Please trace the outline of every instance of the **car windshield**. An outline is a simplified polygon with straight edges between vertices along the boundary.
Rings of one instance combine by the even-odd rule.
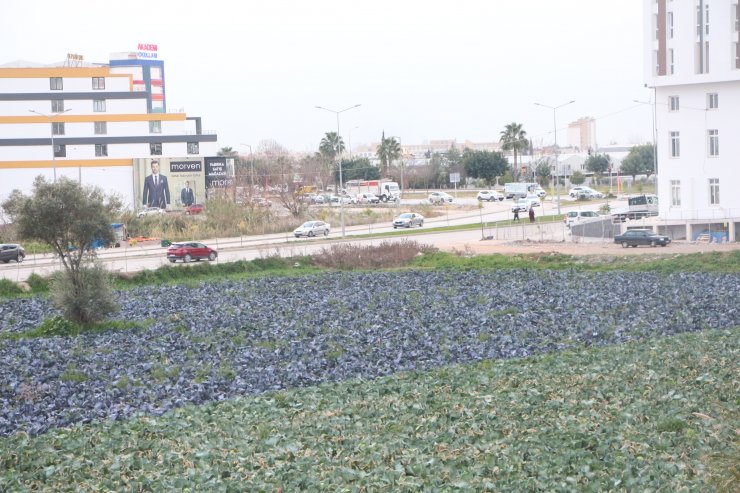
[[[310,222],[306,222],[300,227],[304,228],[308,228],[313,227],[314,223],[313,221],[308,221]]]
[[[400,215],[399,218],[411,218],[412,216],[412,214],[410,213],[404,213]]]

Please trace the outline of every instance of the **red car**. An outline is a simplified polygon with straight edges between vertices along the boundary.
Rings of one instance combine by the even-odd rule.
[[[168,249],[166,255],[170,262],[174,263],[178,260],[182,260],[184,263],[188,263],[194,260],[207,259],[210,261],[216,260],[217,256],[217,251],[201,243],[195,242],[186,242],[182,243],[173,243]]]
[[[204,205],[200,204],[193,204],[191,205],[186,207],[185,210],[185,214],[189,215],[198,214],[204,211]]]

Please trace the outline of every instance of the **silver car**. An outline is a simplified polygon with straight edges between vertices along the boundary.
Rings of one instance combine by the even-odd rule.
[[[297,228],[295,229],[293,233],[296,238],[304,236],[307,237],[312,237],[320,235],[328,236],[330,232],[330,224],[322,221],[307,221]]]
[[[420,227],[422,227],[424,223],[424,218],[421,214],[406,212],[408,213],[403,213],[396,217],[393,221],[393,225],[394,229],[401,227],[410,228],[417,224]]]

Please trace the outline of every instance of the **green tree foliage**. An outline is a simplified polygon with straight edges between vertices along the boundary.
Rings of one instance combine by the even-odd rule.
[[[319,149],[319,153],[327,158],[328,160],[333,161],[345,151],[345,146],[342,138],[335,132],[327,132],[320,142]]]
[[[611,159],[609,155],[603,154],[597,154],[589,156],[585,163],[585,166],[587,170],[595,174],[601,175],[608,172],[609,168],[611,164]]]
[[[508,164],[505,158],[500,152],[482,151],[477,151],[466,149],[462,156],[462,163],[467,176],[474,178],[479,178],[485,180],[488,185],[495,183],[495,177],[504,175],[508,168]]]
[[[655,167],[654,154],[655,150],[652,144],[632,146],[628,155],[622,162],[620,166],[620,173],[632,176],[634,181],[637,175],[645,174],[648,177],[655,172]]]
[[[552,173],[549,162],[546,160],[540,160],[537,164],[535,168],[535,174],[537,179],[537,183],[544,187],[548,185],[550,181],[550,177]]]
[[[401,147],[399,142],[393,137],[385,138],[383,131],[380,144],[378,147],[376,154],[381,163],[381,176],[388,176],[389,169],[392,162],[401,157]]]
[[[523,125],[513,122],[506,125],[504,129],[500,133],[500,142],[503,143],[502,149],[508,151],[512,151],[514,159],[513,172],[515,178],[518,174],[518,168],[517,159],[518,153],[527,149],[530,147],[529,141],[526,137],[526,131],[523,130]]]
[[[371,180],[380,178],[380,170],[375,166],[366,158],[357,158],[359,159],[346,160],[342,160],[342,175],[344,182],[351,180]],[[339,170],[335,166],[334,175],[334,179],[338,184],[339,178]]]
[[[12,218],[17,226],[20,238],[40,241],[49,245],[60,258],[65,271],[56,284],[58,289],[68,292],[58,299],[67,304],[60,307],[69,319],[77,322],[90,323],[106,317],[112,310],[109,291],[104,290],[107,281],[98,279],[100,270],[92,264],[91,245],[97,240],[109,245],[115,239],[110,225],[119,216],[122,205],[118,198],[105,196],[101,189],[89,186],[83,187],[76,182],[63,177],[55,183],[49,183],[40,175],[34,182],[32,193],[30,197],[14,193],[2,205],[6,211],[12,211]]]
[[[574,185],[580,185],[584,183],[586,178],[584,174],[579,171],[574,171],[570,177],[570,182]]]

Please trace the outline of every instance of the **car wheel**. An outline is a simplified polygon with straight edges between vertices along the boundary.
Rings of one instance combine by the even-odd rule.
[[[655,240],[652,240],[650,244],[651,247],[656,247],[656,245],[657,245]]]
[[[397,229],[397,226],[394,225],[393,228],[396,229]]]
[[[423,223],[424,224],[422,220],[419,224],[419,227],[423,227]]]
[[[208,260],[211,261],[215,261],[216,257],[216,253],[214,252],[210,252],[209,257],[208,255]]]
[[[625,241],[624,240],[621,244],[623,248],[626,248],[630,245]]]
[[[666,247],[667,245],[667,243],[662,243],[661,245],[662,247]]]
[[[9,259],[6,259],[2,261],[4,262],[2,263],[7,263],[5,264],[9,263]]]
[[[23,262],[24,258],[24,256],[19,254],[16,259],[17,263],[19,263]]]
[[[183,259],[184,262],[186,263],[190,263],[192,260],[192,258],[190,254],[186,254]]]
[[[170,262],[174,264],[176,261],[176,259],[169,259]]]
[[[324,231],[324,236],[328,236],[329,235],[329,231],[330,230],[326,229]]]
[[[306,236],[311,237],[315,236],[314,235],[314,232],[313,231],[309,231],[308,235]]]
[[[410,229],[412,227],[412,223],[410,221],[406,226],[406,228]]]

